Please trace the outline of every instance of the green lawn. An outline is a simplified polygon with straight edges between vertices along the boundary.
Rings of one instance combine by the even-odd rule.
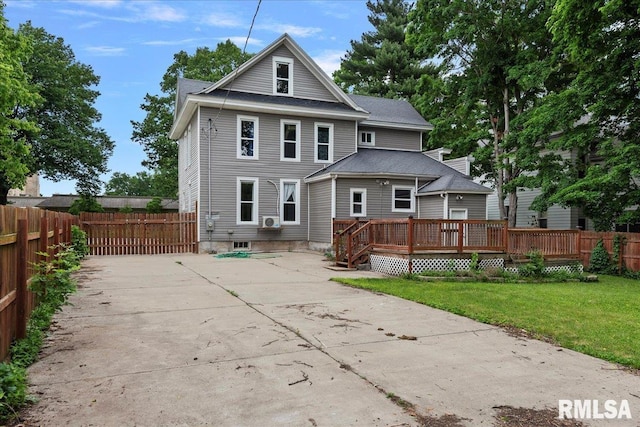
[[[593,283],[572,282],[562,283],[494,283],[470,282],[435,282],[417,281],[398,278],[372,279],[333,279],[339,282],[352,286],[386,293],[495,325],[512,326],[523,329],[535,336],[549,339],[561,346],[634,368],[640,368],[640,281],[610,276],[601,276],[599,282]]]

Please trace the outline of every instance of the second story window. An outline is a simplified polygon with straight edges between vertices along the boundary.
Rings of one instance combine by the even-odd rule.
[[[274,79],[273,84],[273,93],[276,95],[293,95],[293,59],[281,57],[273,57],[273,75]]]
[[[366,131],[361,131],[359,134],[359,144],[365,146],[375,146],[375,134],[374,132]]]
[[[314,159],[316,163],[331,163],[333,160],[333,124],[317,123],[315,125],[315,157]]]
[[[258,159],[258,117],[238,116],[237,121],[237,128],[238,132],[237,139],[237,158]]]
[[[300,161],[300,121],[281,120],[281,160],[288,161]]]

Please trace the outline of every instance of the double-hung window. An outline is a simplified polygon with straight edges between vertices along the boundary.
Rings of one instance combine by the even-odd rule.
[[[237,177],[237,224],[241,224],[258,225],[258,178]]]
[[[352,188],[350,191],[350,216],[355,217],[366,217],[366,189],[358,188]]]
[[[281,182],[281,201],[282,223],[285,224],[300,224],[300,180],[289,180],[283,179]]]
[[[333,160],[333,124],[317,123],[315,125],[314,137],[315,141],[315,150],[314,161],[317,163],[331,163]]]
[[[415,212],[414,203],[414,186],[393,186],[392,189],[393,200],[392,201],[392,212]]]
[[[285,120],[281,120],[281,160],[286,161],[300,161],[300,121]]]
[[[258,126],[259,122],[257,117],[241,116],[237,116],[237,158],[242,159],[258,159]]]
[[[273,95],[286,95],[293,96],[293,58],[273,57]]]

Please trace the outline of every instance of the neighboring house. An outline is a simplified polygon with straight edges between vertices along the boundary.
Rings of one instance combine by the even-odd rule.
[[[178,81],[174,121],[169,137],[179,141],[179,211],[198,211],[199,250],[224,251],[236,249],[268,250],[300,247],[322,249],[329,247],[332,240],[332,219],[391,217],[453,218],[486,219],[486,198],[491,190],[473,182],[467,175],[421,151],[423,134],[432,128],[407,101],[345,94],[286,33],[229,75],[215,83],[184,79]]]
[[[154,197],[124,196],[96,196],[96,201],[101,205],[105,212],[117,212],[124,208],[131,208],[133,212],[146,212],[147,205]],[[50,210],[67,212],[75,200],[81,196],[75,195],[54,194],[53,196],[42,199],[35,207]],[[178,202],[173,199],[162,199],[161,204],[162,212],[178,212]],[[9,200],[13,200],[19,202],[21,198],[13,198]]]

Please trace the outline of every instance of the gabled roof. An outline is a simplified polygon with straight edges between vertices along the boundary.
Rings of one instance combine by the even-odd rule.
[[[309,182],[322,179],[332,175],[343,176],[399,176],[411,178],[434,179],[450,175],[457,175],[463,179],[467,179],[464,175],[452,168],[418,151],[395,150],[374,148],[361,148],[358,151],[306,177],[305,181]]]
[[[370,114],[342,91],[337,85],[300,47],[289,35],[285,33],[271,44],[222,79],[214,83],[209,82],[204,89],[198,85],[208,82],[178,80],[183,86],[176,91],[176,106],[174,114],[174,121],[168,137],[178,140],[199,105],[211,106],[217,108],[223,106],[227,109],[252,112],[269,111],[281,114],[303,114],[308,116],[325,117],[330,117],[338,119],[359,120],[366,119]],[[265,95],[258,101],[248,98],[242,98],[238,91],[226,90],[227,85],[282,46],[286,47],[294,56],[335,98],[336,102],[324,102],[320,110],[307,106],[302,108],[288,104],[290,97],[275,95]],[[335,104],[340,106],[341,112],[327,106]],[[223,97],[218,95],[224,93]]]
[[[462,174],[458,173],[457,174],[445,175],[419,188],[417,194],[418,196],[445,193],[449,192],[470,193],[480,193],[485,194],[492,193],[493,190],[476,183]]]
[[[181,108],[188,94],[197,93],[211,86],[214,83],[207,81],[183,78],[178,78],[177,84],[176,97],[176,105],[174,111],[174,118],[176,117],[178,112]]]
[[[282,45],[286,46],[294,55],[317,79],[322,84],[333,94],[338,101],[346,104],[355,110],[364,112],[364,110],[348,97],[336,84],[287,33],[285,33],[264,49],[244,63],[236,70],[231,73],[201,92],[199,93],[209,93],[215,90],[223,87],[271,54]]]
[[[370,113],[369,118],[362,122],[363,125],[376,126],[393,127],[426,131],[433,129],[433,126],[422,117],[409,102],[405,100],[382,98],[378,97],[349,94],[348,96],[361,107]]]

